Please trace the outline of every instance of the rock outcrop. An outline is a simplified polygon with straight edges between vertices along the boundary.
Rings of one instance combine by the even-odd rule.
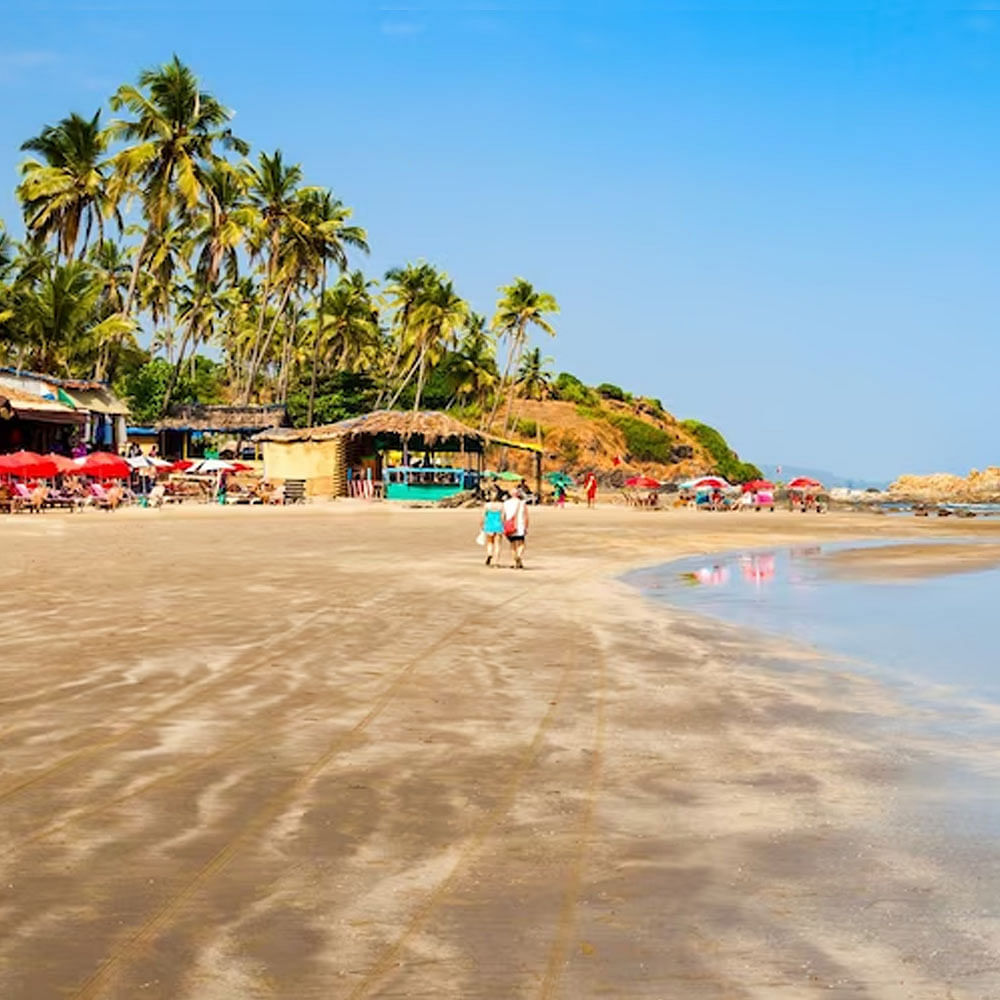
[[[973,469],[966,478],[949,474],[903,475],[890,485],[889,492],[892,499],[928,502],[976,503],[1000,501],[1000,467],[989,467],[981,471]]]

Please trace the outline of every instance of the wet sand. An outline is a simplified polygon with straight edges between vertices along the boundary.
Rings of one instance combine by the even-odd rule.
[[[962,864],[951,866],[948,847],[901,824],[918,793],[923,747],[905,736],[909,710],[877,683],[811,663],[791,670],[799,652],[642,600],[615,577],[630,567],[742,546],[887,536],[887,519],[864,515],[654,513],[613,509],[535,512],[525,573],[483,567],[476,512],[406,510],[341,503],[292,509],[189,508],[0,518],[0,635],[0,995],[4,1000],[326,998],[396,997],[479,998],[975,998],[1000,996],[995,909],[1000,872],[988,844],[961,843]],[[979,536],[1000,539],[1000,527],[899,522],[891,537]]]
[[[1000,545],[955,542],[937,545],[922,545],[918,543],[897,544],[870,548],[846,549],[824,556],[824,568],[833,575],[846,579],[897,580],[946,575],[992,569],[1000,564]]]

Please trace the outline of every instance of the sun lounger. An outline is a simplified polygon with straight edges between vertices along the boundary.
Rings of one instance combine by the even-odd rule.
[[[13,495],[16,501],[16,505],[15,509],[19,510],[24,509],[34,513],[40,513],[44,502],[44,494],[40,489],[29,490],[25,484],[21,483],[13,483]]]
[[[53,508],[64,508],[72,510],[81,509],[84,503],[83,498],[76,494],[49,489],[45,501],[45,506]]]

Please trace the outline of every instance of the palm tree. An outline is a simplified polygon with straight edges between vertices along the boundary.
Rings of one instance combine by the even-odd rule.
[[[198,274],[193,274],[191,282],[178,287],[177,322],[184,331],[173,368],[164,393],[162,412],[166,415],[179,379],[187,350],[190,354],[193,364],[199,343],[211,342],[214,338],[218,322],[224,310],[224,300],[220,294],[219,286],[205,281]]]
[[[464,333],[451,362],[451,369],[455,378],[454,401],[465,401],[474,400],[482,405],[488,393],[496,384],[499,375],[496,362],[496,344],[483,316],[470,311],[466,321]]]
[[[540,348],[536,347],[525,355],[520,366],[515,386],[524,398],[539,400],[546,398],[550,394],[552,373],[551,367],[553,360],[550,356],[542,357]],[[541,447],[541,427],[540,422],[536,420],[536,443]]]
[[[115,360],[124,351],[138,348],[134,336],[138,324],[124,312],[125,291],[131,270],[127,256],[120,245],[111,240],[102,240],[91,248],[88,258],[100,290],[95,310],[99,321],[90,334],[97,352],[93,373],[93,378],[101,380],[110,376]]]
[[[246,240],[257,220],[256,211],[247,199],[249,180],[247,173],[227,161],[217,161],[205,172],[203,197],[193,223],[192,241],[196,258],[196,267],[199,277],[210,284],[215,283],[224,269],[227,283],[232,284],[237,280],[239,272],[238,250]]]
[[[356,365],[377,342],[380,333],[378,309],[371,295],[375,282],[365,278],[359,269],[348,275],[342,275],[327,293],[318,313],[314,334],[313,358],[307,424],[312,425],[319,358],[324,355],[333,360],[334,367],[343,370]]]
[[[54,237],[57,253],[72,261],[82,225],[84,230],[83,247],[85,252],[95,223],[100,241],[104,238],[103,219],[113,213],[118,219],[117,203],[109,187],[109,164],[105,158],[110,138],[109,131],[101,128],[99,110],[90,120],[74,113],[54,126],[46,126],[39,135],[25,141],[20,148],[40,155],[40,159],[28,159],[21,167],[22,181],[16,190],[24,208],[25,220],[29,233],[42,242]]]
[[[95,309],[101,290],[92,268],[83,261],[75,260],[64,264],[53,264],[37,282],[24,290],[19,303],[18,318],[23,327],[27,348],[25,360],[29,366],[41,371],[62,372],[68,376],[82,373],[75,370],[82,344],[95,323]]]
[[[376,402],[376,408],[380,407],[388,394],[407,344],[411,339],[410,318],[420,298],[437,278],[437,271],[429,264],[422,261],[415,264],[408,264],[402,268],[392,268],[385,273],[386,295],[389,305],[394,311],[393,328],[394,348],[392,357]]]
[[[347,223],[353,212],[328,190],[306,189],[300,194],[304,218],[309,228],[306,238],[311,245],[313,263],[319,268],[319,293],[317,311],[317,319],[308,415],[308,423],[311,424],[316,382],[316,366],[318,362],[318,351],[323,338],[328,264],[332,261],[343,275],[348,265],[347,246],[369,253],[367,235],[364,229]],[[363,284],[365,280],[356,272]]]
[[[123,84],[109,101],[113,111],[127,110],[133,117],[113,124],[112,131],[115,137],[132,143],[114,157],[120,188],[138,193],[146,226],[145,234],[135,257],[133,274],[126,298],[126,310],[131,309],[140,270],[145,263],[147,242],[167,229],[175,211],[181,219],[190,219],[203,195],[207,174],[218,158],[216,146],[246,155],[250,146],[233,135],[227,124],[233,114],[210,94],[201,90],[197,76],[175,56],[171,61],[157,68],[144,70],[139,76],[138,87]]]
[[[12,305],[12,289],[10,282],[14,272],[15,256],[14,245],[0,220],[0,340],[5,333],[8,322],[13,318],[14,312]]]
[[[518,277],[509,285],[500,287],[502,295],[497,304],[497,311],[493,320],[493,327],[502,336],[506,337],[508,344],[507,359],[501,383],[487,427],[492,427],[503,392],[511,373],[519,362],[527,342],[527,331],[530,324],[555,337],[555,331],[545,318],[546,313],[558,313],[559,308],[555,299],[550,293],[537,291],[527,280]],[[508,433],[512,413],[513,393],[509,392],[503,433]]]
[[[265,343],[264,330],[269,303],[278,281],[278,273],[283,255],[287,267],[290,241],[305,235],[308,225],[294,216],[302,207],[300,186],[302,179],[302,170],[299,164],[286,165],[280,148],[270,156],[263,152],[258,156],[258,165],[247,164],[250,200],[257,213],[257,221],[249,242],[251,257],[261,259],[263,273],[257,327],[250,348],[243,397],[245,402],[249,402],[258,370],[292,288],[286,283],[284,292],[279,290],[280,306],[273,315],[273,325]]]
[[[138,301],[141,307],[149,310],[154,326],[154,339],[163,343],[168,361],[173,362],[175,349],[173,315],[179,283],[191,271],[189,260],[192,250],[192,243],[186,227],[179,225],[172,225],[145,238],[145,264],[138,287]],[[122,311],[128,311],[128,294]]]
[[[451,282],[444,273],[440,273],[424,290],[414,304],[409,319],[409,326],[412,337],[410,347],[414,360],[404,381],[398,390],[390,407],[395,404],[412,375],[416,373],[417,381],[414,399],[414,412],[418,411],[429,364],[436,364],[448,348],[454,345],[457,334],[466,321],[468,314],[468,304],[456,294]]]

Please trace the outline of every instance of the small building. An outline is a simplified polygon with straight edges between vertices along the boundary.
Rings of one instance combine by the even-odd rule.
[[[305,480],[307,493],[312,496],[355,496],[434,501],[476,486],[482,473],[486,448],[493,444],[536,453],[536,478],[540,489],[541,450],[535,445],[504,441],[470,427],[439,411],[392,411],[382,410],[327,425],[305,428],[280,428],[263,432],[254,439],[262,444],[265,478],[275,480]]]
[[[23,448],[42,453],[53,451],[68,453],[75,444],[82,443],[96,450],[118,451],[125,442],[128,407],[105,383],[83,379],[66,379],[10,368],[0,368],[0,452]]]
[[[287,422],[286,408],[282,405],[256,406],[237,406],[194,404],[180,404],[171,407],[168,414],[154,425],[160,437],[159,449],[162,455],[183,458],[202,457],[207,447],[233,453],[235,457],[242,457],[245,444],[264,431],[281,427]]]

